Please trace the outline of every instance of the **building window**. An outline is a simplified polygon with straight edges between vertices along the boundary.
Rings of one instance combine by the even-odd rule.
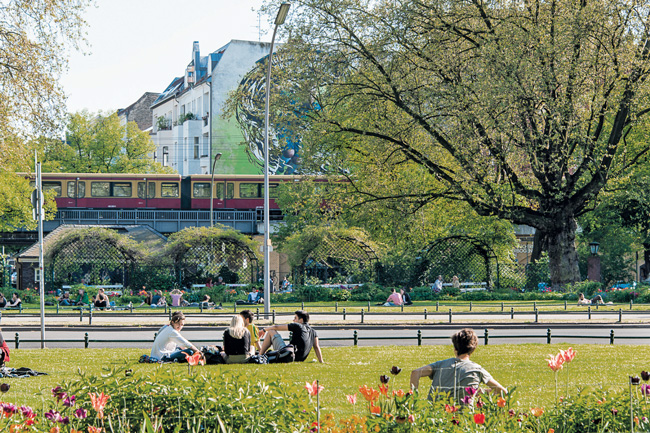
[[[199,159],[200,155],[199,141],[199,137],[194,137],[194,159]]]

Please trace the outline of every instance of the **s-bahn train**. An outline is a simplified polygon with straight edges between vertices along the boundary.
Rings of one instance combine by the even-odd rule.
[[[210,209],[211,175],[196,175],[184,176],[169,174],[140,174],[42,173],[43,190],[55,190],[57,208],[126,209],[150,208],[159,209],[180,209],[185,210]],[[264,175],[215,175],[212,193],[214,210],[223,209],[248,210],[263,207],[264,193]],[[301,176],[279,175],[270,175],[269,182],[270,210],[279,210],[275,200],[278,185],[282,182],[299,181]],[[325,177],[316,180],[326,181]]]

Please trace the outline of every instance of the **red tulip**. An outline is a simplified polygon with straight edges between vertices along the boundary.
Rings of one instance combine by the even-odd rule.
[[[474,414],[474,422],[477,424],[484,424],[485,420],[485,414],[481,413],[476,413],[478,414]]]
[[[562,369],[563,368],[564,358],[561,354],[559,354],[555,356],[549,354],[550,359],[547,359],[548,365],[552,370],[556,372]]]
[[[200,365],[204,365],[205,362],[203,356],[201,352],[197,352],[192,355],[186,355],[186,359],[189,365],[192,366]]]

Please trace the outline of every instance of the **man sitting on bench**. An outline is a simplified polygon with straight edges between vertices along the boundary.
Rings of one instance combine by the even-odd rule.
[[[293,349],[295,362],[301,362],[305,360],[313,347],[317,358],[320,363],[324,363],[317,333],[309,324],[309,313],[299,309],[295,314],[293,322],[287,325],[273,325],[262,329],[266,334],[260,352],[261,355],[265,354],[272,344],[274,351],[281,351],[290,346]],[[278,331],[292,331],[292,336],[288,347],[284,341]]]

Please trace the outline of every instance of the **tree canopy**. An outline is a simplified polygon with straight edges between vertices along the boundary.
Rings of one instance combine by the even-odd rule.
[[[576,217],[585,212],[607,182],[648,157],[644,133],[648,111],[649,3],[642,1],[623,2],[600,0],[575,2],[567,0],[507,2],[500,0],[404,0],[400,1],[348,0],[296,0],[285,29],[290,37],[283,49],[286,60],[282,70],[274,70],[274,106],[302,121],[303,161],[312,161],[315,167],[350,170],[350,179],[364,194],[362,178],[386,187],[368,196],[369,200],[394,199],[415,207],[442,198],[468,203],[479,215],[494,216],[535,227],[548,243],[552,283],[557,286],[580,280],[575,243]],[[311,109],[296,111],[296,100],[311,104]]]
[[[135,122],[129,122],[122,126],[116,112],[108,115],[100,113],[96,114],[84,111],[68,115],[65,142],[60,140],[42,140],[42,145],[45,157],[44,171],[53,172],[88,173],[157,173],[172,172],[172,168],[165,168],[159,163],[154,162],[150,155],[155,151],[155,145],[147,132],[140,130]]]

